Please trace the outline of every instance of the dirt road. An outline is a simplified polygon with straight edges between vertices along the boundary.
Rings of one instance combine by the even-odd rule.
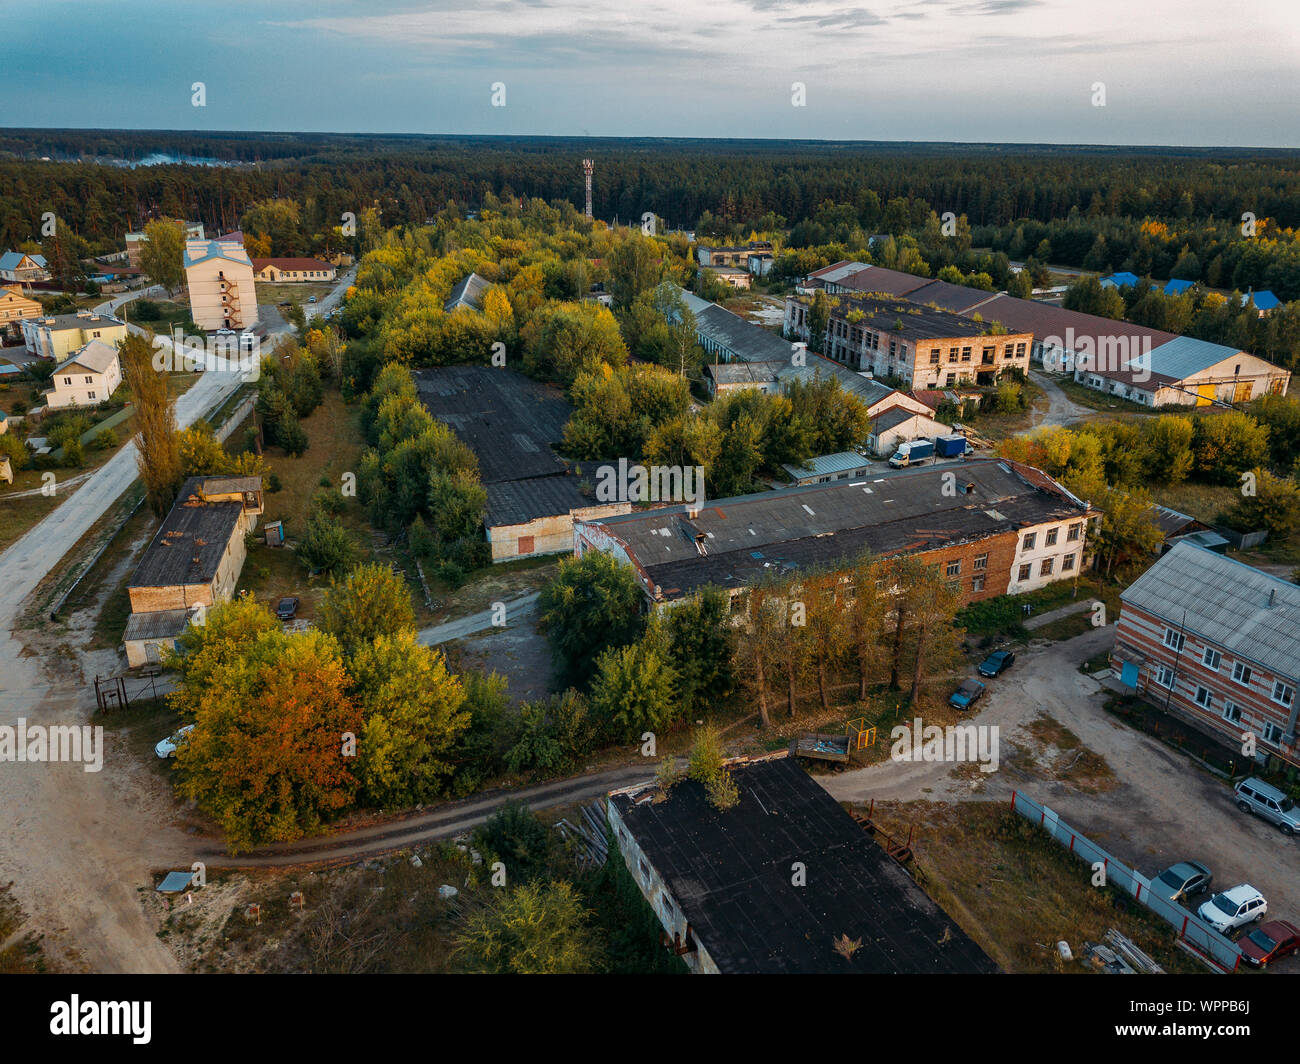
[[[1055,381],[1052,375],[1040,371],[1030,370],[1029,375],[1031,380],[1045,391],[1049,404],[1046,411],[1036,411],[1033,427],[1065,425],[1095,416],[1096,412],[1071,400]]]

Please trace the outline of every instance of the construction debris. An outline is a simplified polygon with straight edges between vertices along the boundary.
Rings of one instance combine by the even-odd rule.
[[[1114,929],[1108,929],[1103,938],[1114,950],[1122,956],[1129,965],[1142,974],[1165,974],[1163,969],[1129,939]]]
[[[606,817],[603,800],[599,800],[580,808],[580,823],[576,825],[565,819],[558,821],[555,827],[565,841],[573,843],[578,853],[579,864],[584,867],[599,867],[604,865],[608,857],[608,843],[606,833]]]

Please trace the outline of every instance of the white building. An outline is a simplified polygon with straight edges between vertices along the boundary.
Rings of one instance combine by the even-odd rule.
[[[115,347],[101,340],[92,340],[56,367],[51,380],[54,389],[43,394],[49,409],[60,409],[81,406],[92,406],[107,400],[122,381],[118,352]]]
[[[184,264],[191,305],[191,316],[196,325],[205,330],[249,328],[258,322],[258,314],[253,265],[240,240],[188,240],[185,245]]]

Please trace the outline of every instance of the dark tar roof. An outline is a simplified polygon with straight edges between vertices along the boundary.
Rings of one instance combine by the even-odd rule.
[[[855,310],[861,311],[864,317],[854,324],[875,329],[888,335],[915,343],[937,338],[964,338],[983,335],[989,325],[973,322],[972,318],[899,299],[879,299],[868,296],[842,295],[840,305],[831,311],[832,318],[844,320],[847,314]]]
[[[710,806],[698,782],[678,782],[664,801],[635,804],[630,795],[616,792],[609,799],[644,853],[671,891],[696,937],[723,973],[996,973],[995,964],[794,760],[779,758],[731,766],[740,795],[739,804],[724,812]],[[848,960],[832,948],[841,935],[862,943]],[[791,867],[797,861],[806,868],[806,885],[793,886]]]
[[[957,543],[974,541],[1053,519],[1083,518],[1084,506],[1038,470],[993,459],[975,459],[956,466],[924,467],[891,472],[863,480],[802,486],[705,503],[692,518],[686,506],[673,506],[601,519],[598,523],[621,543],[663,601],[682,597],[710,584],[725,588],[744,586],[769,573],[840,564],[868,549],[876,555],[933,550]],[[944,494],[945,475],[956,473],[958,494]]]
[[[186,480],[172,509],[164,520],[141,560],[128,587],[166,587],[209,584],[214,578],[243,510],[243,503],[232,501],[206,502],[198,492],[206,477],[191,477]]]
[[[579,486],[578,478],[571,474],[497,483],[488,486],[485,524],[490,527],[524,524],[539,518],[569,514],[573,510],[596,505],[595,501],[584,495]]]
[[[510,369],[484,366],[456,366],[422,369],[415,373],[420,398],[431,414],[448,424],[475,454],[479,463],[480,479],[485,485],[564,473],[567,468],[551,447],[561,440],[571,409],[559,389],[548,387]]]

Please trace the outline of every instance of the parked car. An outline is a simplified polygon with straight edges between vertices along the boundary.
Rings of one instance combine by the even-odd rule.
[[[276,615],[279,620],[284,621],[292,620],[296,616],[296,612],[299,605],[299,599],[296,597],[288,596],[280,599],[276,608]]]
[[[1174,864],[1161,873],[1151,881],[1151,888],[1170,900],[1176,901],[1198,895],[1208,889],[1212,879],[1212,873],[1207,867],[1195,861],[1185,861]]]
[[[1001,650],[991,653],[978,667],[978,672],[983,676],[991,678],[997,677],[1014,663],[1015,657],[1013,652],[1006,650]]]
[[[1222,934],[1260,919],[1267,911],[1267,904],[1263,895],[1255,888],[1246,883],[1217,894],[1202,904],[1197,911],[1199,916]]]
[[[308,303],[315,303],[319,300],[314,295],[308,298]]]
[[[1281,790],[1263,781],[1252,777],[1238,783],[1235,789],[1238,809],[1253,813],[1278,827],[1286,836],[1294,836],[1300,829],[1300,808]]]
[[[195,726],[191,724],[182,727],[176,732],[167,738],[157,743],[155,747],[155,752],[158,757],[165,759],[173,756],[178,747],[184,742]]]
[[[957,690],[950,697],[949,702],[951,706],[961,710],[969,709],[983,694],[986,688],[984,684],[977,680],[970,678],[963,682]]]
[[[1278,920],[1264,924],[1243,937],[1238,943],[1241,949],[1243,960],[1254,967],[1265,968],[1271,962],[1300,950],[1300,929],[1290,922]]]

